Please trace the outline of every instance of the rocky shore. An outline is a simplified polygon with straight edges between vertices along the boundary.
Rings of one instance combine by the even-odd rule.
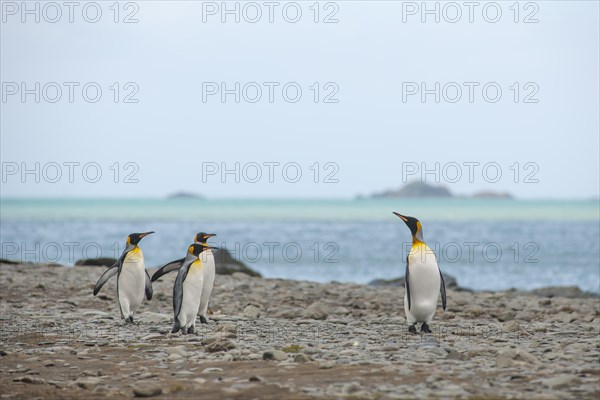
[[[259,278],[240,273],[217,276],[211,304],[211,320],[193,335],[171,335],[172,313],[171,293],[174,274],[154,284],[154,298],[141,306],[134,326],[127,326],[120,320],[114,278],[94,298],[91,291],[104,268],[1,264],[0,269],[0,382],[2,399],[77,399],[151,397],[159,398],[304,399],[335,398],[387,399],[406,398],[458,398],[597,399],[600,395],[600,307],[599,298],[568,298],[542,292],[536,294],[515,292],[479,293],[448,289],[448,310],[439,309],[431,326],[434,334],[421,336],[408,334],[402,305],[403,287],[324,283]]]

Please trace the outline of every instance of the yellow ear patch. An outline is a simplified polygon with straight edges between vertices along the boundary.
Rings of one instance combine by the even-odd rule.
[[[188,252],[193,254],[194,246],[189,246],[188,251]]]

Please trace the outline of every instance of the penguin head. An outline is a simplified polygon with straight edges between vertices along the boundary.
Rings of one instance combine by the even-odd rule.
[[[216,247],[209,246],[208,244],[204,243],[195,243],[191,245],[190,245],[188,249],[188,253],[196,257],[199,257],[202,252],[207,249],[216,249]]]
[[[148,232],[142,233],[132,233],[128,236],[127,243],[128,244],[135,246],[139,243],[142,238],[146,236],[155,233],[152,231]]]
[[[396,212],[392,213],[397,216],[404,221],[411,231],[413,238],[419,241],[423,241],[422,231],[422,227],[420,221],[416,218],[402,215]]]
[[[194,239],[196,243],[203,243],[207,241],[210,237],[213,237],[217,235],[215,234],[211,234],[203,232],[200,232],[196,234],[195,239]]]

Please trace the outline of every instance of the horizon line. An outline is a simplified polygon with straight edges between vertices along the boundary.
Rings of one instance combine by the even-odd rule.
[[[541,200],[556,201],[600,201],[600,196],[595,195],[576,197],[518,197],[506,198],[498,197],[484,198],[465,195],[455,195],[448,197],[422,196],[424,197],[377,197],[358,195],[351,197],[280,197],[276,196],[266,197],[206,197],[202,196],[194,197],[177,197],[173,198],[168,196],[133,196],[129,197],[101,196],[0,196],[0,201],[37,200],[140,200],[201,201],[246,200],[292,200],[315,201],[323,200],[332,201],[339,201],[343,200],[352,201],[379,200],[483,200],[488,201],[492,200],[513,201],[537,201]]]

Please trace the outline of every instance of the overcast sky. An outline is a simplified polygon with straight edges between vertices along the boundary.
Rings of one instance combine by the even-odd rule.
[[[433,14],[421,14],[421,2],[321,2],[317,15],[313,2],[281,3],[272,9],[273,23],[269,22],[269,7],[259,1],[260,18],[256,7],[238,3],[240,23],[234,22],[235,14],[221,14],[221,3],[145,1],[121,5],[117,16],[111,2],[99,2],[102,14],[95,24],[96,9],[82,1],[69,19],[69,9],[60,2],[60,18],[56,8],[39,6],[40,22],[35,22],[36,14],[22,14],[22,2],[2,2],[1,47],[2,114],[1,119],[2,197],[160,197],[183,189],[212,197],[346,197],[398,187],[405,181],[426,178],[427,182],[444,184],[455,193],[467,194],[482,190],[508,191],[521,198],[586,198],[599,196],[599,10],[597,1],[555,1],[521,2],[517,11],[512,2],[500,2],[500,17],[495,6],[485,2],[471,10],[459,2],[460,9],[429,1],[430,8],[440,7],[439,23]],[[40,171],[22,175],[23,166],[34,171],[38,162]],[[222,102],[222,88],[230,90]],[[126,17],[138,23],[123,23]]]

